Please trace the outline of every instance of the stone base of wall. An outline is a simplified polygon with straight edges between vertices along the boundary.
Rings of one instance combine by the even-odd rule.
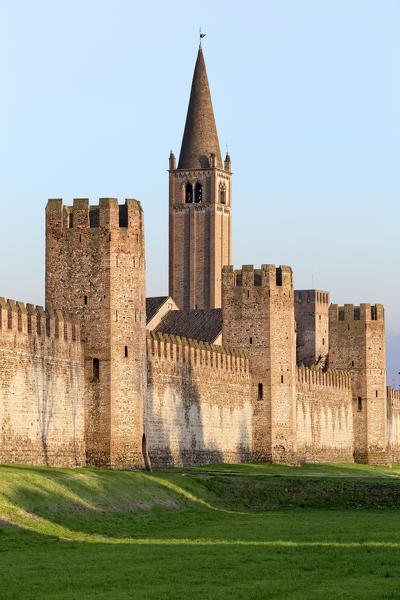
[[[393,462],[400,462],[400,448],[399,446],[395,446],[390,449],[390,457]]]
[[[39,438],[35,440],[31,440],[26,437],[20,436],[13,437],[8,434],[4,442],[0,447],[0,464],[21,464],[37,466],[45,466],[71,468],[85,466],[85,458],[84,445],[82,441],[72,442],[61,442],[58,446],[54,442],[47,445],[45,441]]]
[[[303,446],[297,450],[297,456],[300,464],[334,462],[338,463],[343,462],[354,462],[353,452],[348,448],[341,449],[339,448],[321,448],[310,446]]]
[[[186,451],[174,453],[167,450],[160,450],[150,451],[149,454],[152,466],[200,466],[210,464],[220,464],[224,463],[231,464],[236,464],[250,462],[254,459],[246,449],[237,453],[229,452],[222,455],[220,452],[210,450]]]
[[[361,464],[364,464],[380,466],[392,466],[392,460],[387,451],[382,451],[380,452],[355,452],[354,458],[354,462]]]

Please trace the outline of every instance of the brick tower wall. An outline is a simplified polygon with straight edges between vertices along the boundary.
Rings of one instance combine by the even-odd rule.
[[[329,313],[330,297],[329,292],[314,290],[294,290],[295,299],[294,303],[295,309],[296,330],[297,334],[296,341],[296,360],[298,365],[302,364],[309,366],[316,364],[321,367],[324,366],[328,351],[329,343],[328,339],[329,333]]]
[[[391,461],[400,462],[400,390],[395,390],[391,387],[387,387],[387,420],[388,442],[388,449]]]
[[[11,300],[0,299],[0,428],[2,433],[0,437],[0,462],[65,467],[81,466],[85,464],[83,349],[80,340],[79,324],[75,319],[59,310],[53,311]]]
[[[62,306],[81,317],[82,338],[85,342],[86,420],[86,451],[88,464],[103,465],[124,468],[142,466],[143,406],[146,384],[145,310],[145,264],[143,210],[137,200],[128,200],[121,206],[116,199],[102,198],[97,206],[90,206],[87,199],[74,200],[73,207],[63,206],[62,200],[49,200],[46,211],[46,305],[52,308]]]
[[[192,170],[170,170],[169,195],[169,293],[180,309],[208,309],[221,307],[221,275],[222,267],[231,262],[231,173],[220,168]],[[202,186],[202,203],[186,202],[186,187],[188,183],[192,184],[193,192],[193,200],[196,182]],[[225,188],[224,203],[219,192],[221,185]]]
[[[153,465],[183,464],[236,463],[250,461],[252,456],[252,402],[256,392],[250,376],[248,359],[243,352],[164,334],[149,332],[148,337],[148,372],[146,429],[148,433],[148,445],[150,458]]]
[[[333,368],[349,370],[352,378],[354,443],[355,461],[376,464],[384,464],[388,463],[387,448],[386,384],[385,327],[383,305],[362,304],[358,306],[347,304],[342,307],[331,305],[329,311],[329,365]]]
[[[235,272],[232,266],[223,267],[222,301],[223,321],[223,345],[241,348],[247,352],[253,381],[259,392],[253,406],[253,456],[255,460],[270,460],[277,462],[289,463],[296,460],[295,359],[295,335],[293,278],[291,268],[286,266],[277,268],[273,265],[262,265],[260,269],[256,269],[250,264]]]

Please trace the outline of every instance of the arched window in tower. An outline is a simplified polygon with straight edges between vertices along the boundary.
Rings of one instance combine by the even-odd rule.
[[[187,183],[186,185],[185,194],[185,203],[192,203],[193,201],[193,188],[191,183]]]
[[[195,203],[201,203],[202,201],[202,186],[200,183],[196,183],[195,188]]]
[[[221,204],[225,204],[226,202],[226,190],[225,185],[221,184],[220,183],[219,190],[219,203]]]

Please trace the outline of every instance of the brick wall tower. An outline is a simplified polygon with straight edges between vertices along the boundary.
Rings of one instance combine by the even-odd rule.
[[[348,303],[342,307],[332,304],[329,310],[329,364],[331,368],[346,369],[351,372],[353,401],[354,456],[357,463],[388,464],[387,445],[386,397],[386,369],[384,309],[382,305],[362,304],[358,307]]]
[[[325,364],[326,357],[328,353],[329,318],[330,292],[315,290],[295,290],[294,295],[295,316],[297,333],[296,346],[296,359],[298,364],[302,364],[309,366],[316,364],[321,367]]]
[[[85,348],[86,403],[85,408],[86,454],[88,464],[127,468],[142,466],[143,409],[146,381],[145,287],[145,259],[143,213],[140,203],[135,200],[126,200],[125,205],[118,205],[117,199],[101,198],[98,206],[90,206],[87,199],[74,199],[73,207],[63,206],[62,199],[49,200],[46,209],[46,307],[55,309],[61,307],[81,317],[81,335]]]
[[[200,46],[195,67],[188,110],[178,166],[174,155],[171,150],[169,161],[169,293],[180,309],[208,309],[221,307],[221,268],[231,262],[231,161],[228,153],[222,165],[220,149],[203,54]]]
[[[252,265],[247,265],[236,271],[230,266],[224,266],[222,275],[223,344],[244,349],[248,352],[250,369],[254,384],[253,437],[253,455],[255,460],[289,463],[296,462],[296,448],[295,373],[296,369],[293,277],[291,268],[287,266],[262,265],[260,269],[255,270]]]

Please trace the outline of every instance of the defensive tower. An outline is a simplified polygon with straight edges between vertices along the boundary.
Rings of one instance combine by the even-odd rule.
[[[325,367],[329,344],[328,340],[329,330],[329,314],[330,296],[329,292],[311,289],[313,290],[295,290],[294,294],[296,329],[297,333],[296,340],[296,356],[297,364],[302,364],[309,366],[316,364],[320,367]]]
[[[85,344],[85,366],[86,394],[85,419],[87,463],[122,468],[142,466],[143,416],[143,400],[146,396],[145,270],[143,209],[138,201],[129,199],[121,206],[115,198],[101,198],[98,206],[89,206],[88,199],[75,199],[72,207],[64,206],[61,199],[49,200],[46,209],[46,307],[56,309],[61,307],[81,317],[81,337]]]
[[[260,269],[254,269],[253,265],[244,265],[241,270],[235,271],[232,266],[224,266],[222,275],[223,344],[246,350],[254,383],[253,424],[253,455],[256,460],[290,463],[295,461],[296,444],[295,415],[295,378],[296,370],[293,277],[291,268],[287,266],[262,265]]]
[[[353,406],[354,458],[359,463],[388,464],[387,448],[386,381],[385,331],[384,310],[382,305],[363,304],[356,306],[349,304],[340,307],[334,303],[329,310],[329,364],[331,368],[350,370],[352,382]]]
[[[203,53],[200,45],[194,72],[190,97],[178,166],[172,150],[169,159],[169,293],[180,309],[208,309],[221,307],[221,268],[231,262],[231,161],[228,153],[222,165],[220,149]]]

